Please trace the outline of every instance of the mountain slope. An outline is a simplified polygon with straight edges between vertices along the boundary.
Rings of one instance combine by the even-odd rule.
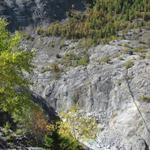
[[[36,67],[33,74],[32,73],[31,78],[34,83],[31,89],[46,99],[49,104],[59,112],[69,110],[73,105],[78,105],[82,112],[89,116],[95,117],[100,125],[100,130],[97,135],[97,139],[89,141],[84,141],[84,143],[94,150],[127,150],[131,149],[136,150],[149,150],[148,146],[150,146],[150,117],[149,113],[150,108],[150,104],[148,101],[149,97],[150,85],[149,81],[150,67],[149,59],[150,53],[150,40],[149,38],[150,34],[149,30],[136,29],[130,31],[124,35],[122,40],[115,40],[105,45],[99,45],[95,47],[92,47],[85,52],[85,49],[80,47],[80,41],[64,41],[63,46],[59,45],[62,41],[58,38],[52,38],[36,36],[32,42],[28,41],[27,44],[29,47],[34,45],[37,50],[37,55],[34,61]],[[89,61],[85,61],[85,55],[89,57]]]

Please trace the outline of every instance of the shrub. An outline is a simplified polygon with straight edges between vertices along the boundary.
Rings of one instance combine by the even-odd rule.
[[[146,56],[147,59],[150,59],[150,53],[147,53]]]
[[[62,121],[60,121],[54,124],[53,132],[50,132],[52,133],[45,136],[44,148],[54,150],[83,150],[81,146],[79,145],[78,138],[77,140],[73,133],[71,129],[72,129],[70,125],[70,122],[66,121],[68,122]],[[66,119],[71,119],[71,118],[67,116],[70,114],[66,113],[60,113],[64,115],[63,117],[66,117]],[[72,113],[74,113],[74,116],[75,114],[74,110]],[[71,120],[73,121],[78,121],[76,120]],[[73,122],[75,123],[77,122]]]
[[[51,149],[52,150],[54,145],[54,143],[53,145],[54,141],[53,138],[47,135],[45,135],[44,138],[44,147],[47,149]]]
[[[90,56],[86,55],[82,57],[78,60],[77,65],[80,66],[81,65],[86,66],[89,62],[89,57]]]
[[[86,50],[92,46],[93,45],[95,45],[95,43],[93,39],[89,38],[86,39],[86,38],[82,39],[81,39],[78,46],[80,47],[78,48],[85,48]]]
[[[55,79],[59,79],[60,76],[62,71],[63,71],[59,66],[59,64],[57,63],[52,63],[51,65],[50,63],[50,67],[49,65],[46,70],[48,71],[50,68],[51,72],[52,70],[53,76]]]
[[[133,51],[139,53],[145,53],[147,51],[142,47],[138,47],[140,48],[134,48]]]
[[[50,66],[50,70],[54,73],[60,73],[61,71],[60,66],[59,68],[59,64],[55,63],[52,63]]]
[[[61,39],[60,44],[60,49],[61,49],[66,46],[65,41],[65,39]]]
[[[100,64],[102,64],[109,63],[111,59],[110,60],[110,56],[104,56],[99,60]]]
[[[34,40],[34,36],[33,38],[29,33],[23,32],[22,35],[23,35],[23,39],[29,40],[32,41]]]
[[[63,56],[62,64],[66,66],[66,67],[73,66],[74,67],[82,65],[86,66],[89,62],[89,57],[87,53],[85,51],[82,55],[81,53],[80,56],[72,52],[68,52],[70,53],[66,53],[64,57]]]
[[[77,65],[77,61],[79,58],[76,54],[72,52],[69,52],[65,54],[63,58],[62,63],[66,66],[76,66]]]
[[[150,103],[150,95],[143,95],[141,98],[142,100],[148,103]]]
[[[96,137],[96,135],[98,128],[95,118],[91,118],[83,115],[84,114],[79,113],[79,110],[77,106],[73,106],[73,107],[69,109],[67,113],[63,112],[60,113],[60,115],[63,121],[60,125],[60,134],[64,134],[69,136],[69,134],[71,134],[77,139],[85,139],[89,138],[91,139]]]
[[[128,60],[124,65],[126,69],[128,69],[134,66],[134,62],[132,60]]]
[[[83,150],[81,146],[80,146],[78,141],[70,134],[69,136],[65,134],[59,134],[59,127],[50,135],[46,135],[45,138],[44,147],[45,149],[56,150]],[[68,132],[70,131],[65,131]]]

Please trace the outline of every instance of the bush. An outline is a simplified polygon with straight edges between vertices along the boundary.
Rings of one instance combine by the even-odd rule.
[[[58,64],[56,63],[52,63],[50,66],[50,70],[54,73],[60,73],[61,71],[61,70]]]
[[[142,47],[138,47],[140,48],[134,48],[133,51],[139,53],[145,53],[147,51]]]
[[[109,63],[111,61],[110,56],[106,56],[102,57],[99,61],[100,63],[101,64]]]
[[[49,67],[48,66],[46,70],[48,71],[49,68],[51,70],[53,74],[53,76],[55,79],[59,79],[60,76],[62,71],[63,71],[59,66],[59,64],[57,63],[52,63],[52,65],[51,63]]]
[[[70,53],[66,53],[64,57],[63,56],[62,64],[66,66],[67,67],[71,66],[75,67],[83,65],[84,66],[86,66],[89,62],[89,57],[87,53],[85,51],[82,55],[81,53],[80,56],[72,52],[68,52]]]
[[[142,100],[148,103],[150,103],[150,95],[143,95],[141,98]]]
[[[53,128],[53,132],[50,132],[52,133],[46,135],[45,137],[44,148],[48,149],[48,148],[52,150],[61,150],[59,149],[64,150],[83,150],[76,138],[74,136],[68,123],[66,122],[60,121],[56,123],[52,126],[55,128]],[[66,115],[67,117],[67,114]]]
[[[150,53],[147,53],[146,56],[147,59],[150,59]]]
[[[84,114],[79,113],[79,108],[76,106],[74,106],[70,108],[67,113],[63,112],[60,113],[61,119],[62,117],[63,122],[61,122],[60,127],[59,133],[63,135],[65,135],[69,136],[70,134],[77,139],[86,139],[90,138],[91,139],[95,139],[97,133],[98,127],[95,118],[91,118],[83,115]]]
[[[32,41],[34,40],[34,36],[33,38],[29,33],[23,32],[22,35],[23,35],[23,39],[29,40]]]
[[[80,146],[78,142],[72,135],[68,136],[59,134],[59,130],[58,132],[57,130],[53,132],[52,135],[46,135],[45,138],[44,146],[42,146],[46,149],[55,150],[83,150],[81,146]]]
[[[86,38],[82,39],[81,39],[78,46],[80,47],[78,48],[84,48],[86,50],[92,46],[93,45],[95,45],[95,41],[93,39],[89,38],[86,39]]]
[[[128,60],[124,65],[126,69],[132,68],[134,66],[134,62],[132,60]]]
[[[88,65],[89,61],[89,57],[90,56],[86,55],[82,57],[78,60],[77,64],[78,66],[83,65],[84,66]]]

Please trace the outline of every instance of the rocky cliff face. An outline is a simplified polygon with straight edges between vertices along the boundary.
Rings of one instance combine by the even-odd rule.
[[[96,117],[97,120],[101,127],[96,139],[84,143],[94,150],[149,150],[150,142],[150,103],[144,101],[144,97],[149,96],[150,86],[150,63],[149,59],[150,51],[150,38],[149,40],[150,32],[147,30],[134,30],[136,31],[131,31],[126,35],[124,40],[119,40],[113,41],[106,45],[98,45],[87,50],[89,57],[89,64],[86,66],[66,67],[64,64],[60,63],[64,56],[69,52],[73,52],[79,55],[84,50],[78,46],[79,43],[75,41],[64,41],[63,47],[58,45],[63,42],[57,38],[40,37],[36,36],[32,42],[30,41],[23,42],[23,45],[29,45],[25,48],[34,47],[37,51],[37,55],[34,61],[36,67],[31,77],[34,84],[34,86],[30,88],[47,100],[49,104],[58,111],[66,110],[77,103],[81,110],[90,116]],[[51,64],[58,64],[61,71],[56,76],[56,71],[50,68]]]
[[[72,41],[62,40],[58,38],[50,37],[41,37],[37,35],[33,35],[32,41],[28,40],[22,42],[22,46],[27,49],[35,48],[36,52],[36,56],[34,60],[35,69],[33,73],[29,76],[33,82],[33,86],[31,88],[35,93],[43,97],[55,110],[59,111],[66,110],[77,104],[84,113],[89,116],[95,117],[100,125],[100,129],[95,140],[83,141],[87,146],[94,150],[150,150],[150,103],[143,100],[147,98],[150,102],[150,46],[150,32],[147,30],[135,30],[128,33],[123,40],[115,40],[106,45],[99,45],[86,50],[86,53],[89,57],[89,62],[86,67],[82,65],[72,66],[67,66],[62,63],[65,58],[66,53],[74,53],[80,56],[85,52],[85,49],[80,47],[79,41]],[[3,16],[12,22],[10,26],[12,30],[19,27],[34,26],[38,24],[45,24],[56,19],[63,19],[67,10],[74,4],[77,9],[83,9],[83,5],[80,0],[72,1],[74,0],[0,0],[0,16]]]
[[[8,19],[9,22],[10,20],[10,26],[11,30],[22,28],[29,26],[29,25],[33,27],[38,25],[36,24],[39,24],[44,25],[55,20],[60,20],[66,18],[66,13],[74,4],[74,9],[80,9],[80,10],[84,8],[83,3],[79,0],[1,0],[0,3],[0,17],[3,17]]]

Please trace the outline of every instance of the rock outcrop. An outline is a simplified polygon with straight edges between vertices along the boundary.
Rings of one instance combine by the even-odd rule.
[[[31,89],[43,97],[54,108],[58,111],[66,110],[77,103],[81,109],[88,115],[96,118],[101,127],[100,131],[97,135],[97,139],[84,142],[87,145],[94,150],[144,150],[149,150],[150,142],[150,103],[146,102],[141,98],[144,96],[149,96],[150,86],[150,65],[149,56],[150,52],[149,39],[150,32],[146,30],[141,31],[132,31],[126,35],[126,39],[113,41],[106,45],[100,45],[91,48],[86,52],[88,53],[90,62],[87,66],[68,67],[58,64],[67,52],[74,52],[80,55],[80,52],[84,50],[78,47],[78,42],[69,41],[65,41],[64,47],[60,49],[59,47],[60,39],[55,38],[41,37],[36,36],[34,40],[35,41],[23,43],[23,45],[28,45],[30,48],[33,47],[37,49],[37,55],[34,61],[35,67],[36,65],[34,72],[31,77],[34,83]],[[54,74],[54,70],[48,69],[49,66],[55,62],[63,71],[59,73],[59,77],[56,78]],[[109,56],[109,60],[105,62],[103,58],[107,57]],[[55,46],[50,46],[55,40]],[[61,56],[60,58],[56,57],[57,53]]]

